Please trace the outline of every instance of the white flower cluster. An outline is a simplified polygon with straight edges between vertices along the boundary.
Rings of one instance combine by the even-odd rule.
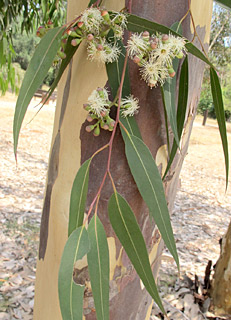
[[[120,49],[116,44],[112,44],[108,42],[106,38],[110,30],[113,30],[116,39],[122,39],[124,30],[126,26],[126,16],[121,13],[112,13],[111,15],[105,10],[98,8],[94,8],[92,7],[87,9],[82,13],[76,26],[68,30],[68,34],[73,37],[72,44],[73,46],[77,46],[83,39],[87,39],[87,45],[88,59],[96,61],[106,63],[112,62],[118,59],[120,53]]]
[[[94,136],[98,136],[100,133],[100,129],[112,131],[114,127],[115,122],[109,115],[111,107],[114,105],[118,107],[118,104],[115,102],[110,102],[108,96],[107,90],[104,88],[98,88],[92,92],[88,99],[87,104],[84,104],[84,109],[88,112],[87,121],[96,123],[86,126],[86,131],[89,132],[93,131]],[[138,112],[139,107],[138,103],[138,99],[133,97],[134,96],[130,95],[129,96],[121,100],[120,109],[121,107],[121,114],[123,117],[132,116]]]
[[[186,53],[185,44],[185,39],[180,37],[176,37],[170,34],[168,35],[149,36],[149,32],[146,31],[141,34],[133,34],[128,41],[127,49],[130,58],[136,63],[140,66],[140,70],[142,78],[144,79],[151,88],[156,86],[158,82],[162,85],[165,81],[167,77],[175,77],[175,72],[173,68],[172,62],[174,58],[183,58],[185,51]]]

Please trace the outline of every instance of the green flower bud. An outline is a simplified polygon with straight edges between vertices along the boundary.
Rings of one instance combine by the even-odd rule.
[[[100,134],[100,130],[99,126],[95,126],[97,127],[94,129],[93,135],[95,136],[99,136]]]
[[[111,22],[109,14],[107,10],[103,10],[101,13],[101,15],[106,22]]]
[[[85,130],[88,132],[91,132],[93,130],[95,126],[93,125],[88,125],[90,126],[86,126]]]
[[[165,45],[166,42],[167,44],[169,40],[169,36],[166,34],[165,33],[162,37],[162,41]]]
[[[60,49],[57,53],[58,55],[61,59],[65,59],[66,58],[66,54],[62,51]]]
[[[72,39],[71,44],[72,46],[76,46],[80,44],[82,40],[83,39]]]

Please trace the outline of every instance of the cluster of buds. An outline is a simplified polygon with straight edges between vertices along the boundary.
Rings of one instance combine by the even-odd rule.
[[[66,58],[65,49],[67,41],[68,34],[65,34],[62,36],[60,49],[58,51],[53,63],[54,63],[55,66],[60,60],[61,59],[59,58],[64,59]],[[52,21],[50,19],[45,26],[40,26],[37,30],[36,35],[41,38],[51,29],[54,28],[54,25]]]
[[[129,56],[134,62],[140,66],[140,70],[142,77],[147,83],[151,88],[156,86],[159,82],[162,86],[167,77],[174,77],[175,73],[172,62],[174,58],[182,59],[184,55],[185,50],[185,39],[180,37],[176,37],[170,34],[169,35],[165,34],[156,36],[150,36],[149,32],[147,30],[141,34],[133,34],[129,40],[127,48],[128,50]]]
[[[110,117],[110,110],[112,106],[118,107],[118,104],[115,102],[110,102],[106,88],[98,88],[92,92],[88,99],[88,103],[84,104],[84,109],[88,112],[87,121],[92,124],[86,126],[86,132],[93,132],[94,136],[99,136],[101,129],[112,131],[116,122]],[[121,100],[120,109],[121,107],[121,115],[124,117],[128,116],[132,116],[138,112],[139,107],[138,100],[131,95]]]
[[[72,45],[75,46],[79,45],[83,39],[87,39],[87,47],[88,57],[90,60],[94,60],[105,63],[112,62],[118,59],[120,53],[120,49],[114,44],[109,43],[106,38],[110,30],[113,30],[114,35],[117,39],[121,39],[123,36],[123,32],[126,25],[126,16],[121,13],[113,13],[110,17],[108,11],[98,8],[94,8],[92,7],[85,10],[81,15],[76,25],[71,28],[66,33],[73,38],[71,42]]]

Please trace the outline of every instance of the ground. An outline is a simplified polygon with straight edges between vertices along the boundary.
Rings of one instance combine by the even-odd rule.
[[[27,320],[32,319],[36,260],[39,236],[39,228],[46,176],[49,151],[55,106],[51,104],[45,107],[32,122],[30,122],[37,109],[34,107],[38,101],[33,101],[23,125],[19,141],[17,166],[13,155],[12,132],[12,125],[15,101],[15,96],[9,95],[0,98],[0,138],[0,221],[3,227],[0,236],[1,243],[0,248],[1,252],[0,291],[1,295],[0,306],[0,320],[17,319]],[[191,291],[196,273],[201,283],[209,259],[214,265],[220,253],[219,240],[224,234],[230,221],[231,199],[231,193],[230,189],[225,194],[225,175],[222,149],[216,121],[209,120],[205,128],[201,126],[202,118],[198,117],[195,122],[190,145],[181,174],[181,180],[172,217],[172,222],[181,264],[181,272],[180,281],[177,277],[177,269],[166,251],[160,273],[159,284],[170,319],[188,319],[193,320],[210,319],[209,314],[202,314],[198,304],[194,304],[195,296]],[[153,320],[162,318],[158,311],[154,310],[151,319]],[[231,125],[228,124],[228,138],[231,143]],[[208,303],[203,303],[203,311],[207,311]]]

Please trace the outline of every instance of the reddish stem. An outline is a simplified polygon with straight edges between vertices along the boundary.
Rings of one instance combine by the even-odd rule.
[[[112,152],[112,148],[115,135],[117,127],[120,121],[119,118],[120,114],[120,110],[122,95],[122,90],[124,82],[126,70],[126,68],[128,60],[128,52],[126,52],[126,54],[124,62],[120,85],[118,89],[118,104],[116,118],[114,126],[110,140],[108,144],[107,145],[109,148],[107,167],[103,178],[99,188],[91,204],[90,205],[87,216],[84,222],[84,224],[85,224],[89,217],[96,202],[97,201],[98,203],[100,195],[106,179],[106,178],[108,174],[112,182],[113,180],[110,171],[110,167]],[[128,10],[130,14],[131,12],[132,0],[129,0],[128,5]],[[115,187],[114,182],[113,185]],[[98,3],[99,1],[95,2]]]

